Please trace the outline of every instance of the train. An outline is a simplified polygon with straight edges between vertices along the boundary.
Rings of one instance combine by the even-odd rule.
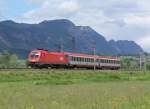
[[[84,53],[78,53],[64,52],[50,51],[42,49],[35,49],[30,52],[28,56],[28,66],[32,68],[76,68],[95,69],[107,69],[116,70],[120,69],[121,65],[120,64],[120,58],[116,56],[104,56],[92,55]]]

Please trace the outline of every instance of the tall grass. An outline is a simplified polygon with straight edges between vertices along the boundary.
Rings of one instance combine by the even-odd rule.
[[[150,80],[150,72],[144,73],[146,72],[139,71],[133,72],[135,71],[101,71],[83,70],[34,70],[30,69],[32,70],[1,70],[0,73],[0,83],[3,82],[32,82],[36,84],[36,85],[45,84],[63,85],[64,84],[72,84],[92,82],[99,82],[116,81],[137,81]]]
[[[101,71],[79,70],[0,70],[0,109],[150,109],[150,86],[149,88],[150,80],[150,73],[148,72],[145,73],[140,71],[139,72],[117,71]]]

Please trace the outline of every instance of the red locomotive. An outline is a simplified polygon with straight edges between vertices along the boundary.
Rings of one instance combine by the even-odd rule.
[[[49,68],[47,67],[56,68],[93,68],[95,67],[97,69],[112,69],[116,70],[120,68],[120,59],[119,57],[105,56],[91,55],[78,53],[60,52],[52,52],[45,50],[41,49],[37,49],[30,52],[28,59],[28,66],[32,67],[33,68]]]

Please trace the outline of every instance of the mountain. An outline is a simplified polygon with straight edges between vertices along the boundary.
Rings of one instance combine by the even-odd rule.
[[[63,44],[63,50],[65,51],[72,52],[76,52],[93,53],[93,47],[96,47],[96,50],[97,54],[109,55],[126,54],[138,54],[142,52],[144,52],[141,47],[134,42],[132,41],[125,41],[119,40],[121,41],[116,41],[110,40],[112,41],[107,41],[104,37],[88,26],[76,26],[75,24],[68,20],[64,19],[62,19],[58,20],[44,21],[38,24],[33,24],[17,23],[13,21],[6,21],[0,22],[0,51],[7,49],[13,52],[18,54],[21,57],[26,57],[30,50],[32,50],[36,48],[42,48],[53,51],[59,50],[60,46],[60,42],[62,46]]]

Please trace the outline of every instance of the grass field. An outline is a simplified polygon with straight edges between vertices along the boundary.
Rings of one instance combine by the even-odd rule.
[[[0,70],[0,109],[150,109],[150,72],[131,72],[125,71],[127,72],[119,71],[102,71],[70,70]]]

